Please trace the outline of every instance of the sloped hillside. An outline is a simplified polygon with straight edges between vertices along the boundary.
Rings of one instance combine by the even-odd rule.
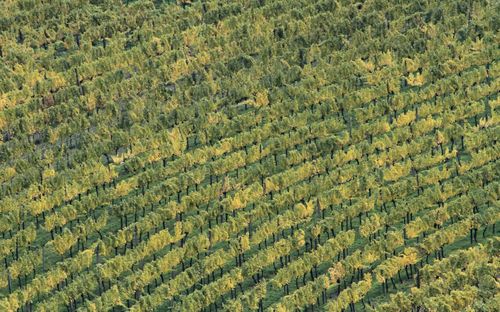
[[[99,311],[229,311],[349,311],[412,312],[499,311],[500,239],[495,227],[500,220],[500,102],[498,95],[500,88],[500,2],[493,0],[364,0],[209,0],[205,1],[37,0],[0,0],[0,311]]]

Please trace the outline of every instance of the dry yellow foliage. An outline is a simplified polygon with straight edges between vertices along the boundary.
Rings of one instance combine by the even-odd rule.
[[[268,93],[265,89],[264,91],[260,92],[259,91],[256,95],[255,103],[257,107],[267,106],[269,104]]]
[[[403,61],[405,66],[405,70],[410,73],[412,73],[418,70],[419,66],[419,62],[415,60],[413,60],[409,58],[404,58]]]
[[[15,168],[11,167],[8,167],[3,170],[2,179],[2,181],[7,181],[14,177],[17,173]]]
[[[116,197],[120,197],[126,195],[133,189],[136,187],[134,180],[126,180],[117,184],[115,191],[115,195]]]
[[[170,80],[174,81],[178,80],[181,77],[188,74],[189,70],[189,67],[185,59],[179,59],[172,65],[171,70],[171,75]]]
[[[371,72],[373,72],[375,68],[375,65],[370,61],[364,61],[361,59],[357,59],[355,62],[355,64],[366,71]]]
[[[341,263],[343,262],[336,262],[333,266],[328,269],[328,272],[330,280],[331,283],[335,283],[345,275],[345,269],[343,264]]]
[[[415,111],[409,111],[398,116],[396,123],[397,127],[402,127],[407,125],[414,121],[416,117],[416,115]]]
[[[422,86],[424,83],[424,76],[421,74],[415,74],[411,73],[407,78],[407,83],[411,86]]]
[[[54,177],[56,174],[55,170],[51,168],[48,168],[44,170],[42,174],[44,180],[50,178]]]
[[[53,89],[57,89],[61,88],[66,85],[67,85],[67,82],[63,75],[60,73],[52,71],[47,71],[46,74],[47,79],[50,79],[52,83],[52,87]]]
[[[1,110],[12,107],[14,106],[13,101],[8,98],[7,94],[3,94],[1,95],[0,96],[0,110]],[[1,125],[1,120],[0,122],[0,127]]]
[[[393,58],[391,50],[386,52],[381,54],[379,60],[379,66],[392,66],[393,64]]]

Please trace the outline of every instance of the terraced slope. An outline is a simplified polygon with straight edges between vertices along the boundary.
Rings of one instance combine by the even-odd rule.
[[[500,220],[500,127],[500,53],[498,36],[500,4],[496,1],[294,0],[192,1],[63,1],[16,0],[0,2],[0,262],[0,311],[416,311],[494,311],[498,307],[499,239],[495,226]]]

